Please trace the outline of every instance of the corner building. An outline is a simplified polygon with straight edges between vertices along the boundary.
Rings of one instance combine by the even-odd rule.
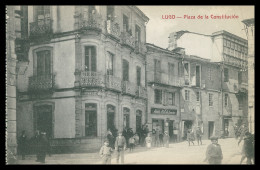
[[[36,130],[43,130],[47,132],[53,146],[68,148],[72,147],[74,151],[83,151],[97,148],[101,146],[109,128],[114,128],[121,130],[125,127],[131,128],[135,131],[145,123],[147,97],[145,79],[145,56],[146,24],[149,20],[136,6],[28,6],[28,41],[29,47],[28,58],[21,60],[20,63],[28,63],[24,76],[18,76],[18,84],[19,100],[17,108],[18,135],[22,130],[26,130],[28,137],[32,137]]]

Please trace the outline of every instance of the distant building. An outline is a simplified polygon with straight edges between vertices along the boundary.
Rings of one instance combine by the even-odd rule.
[[[219,111],[222,121],[221,126],[223,135],[228,136],[234,136],[233,127],[234,125],[243,121],[246,123],[248,113],[247,109],[248,101],[248,96],[247,89],[248,91],[247,66],[247,51],[248,47],[247,40],[225,31],[216,32],[211,35],[205,35],[197,33],[186,31],[178,31],[170,34],[169,39],[169,45],[168,50],[175,50],[179,48],[185,49],[185,54],[198,56],[205,59],[209,59],[210,62],[214,62],[220,66],[221,73],[219,89],[218,89],[221,93],[221,106]]]

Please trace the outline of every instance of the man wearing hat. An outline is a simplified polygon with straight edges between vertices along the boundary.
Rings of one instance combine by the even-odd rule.
[[[198,144],[199,146],[199,142],[202,146],[202,142],[201,138],[203,134],[199,125],[196,130],[196,136]]]
[[[121,157],[121,163],[124,163],[124,151],[126,148],[126,140],[124,136],[122,136],[122,132],[121,130],[116,138],[115,145],[115,149],[117,153],[117,163],[119,163],[119,157]]]
[[[222,152],[221,147],[218,143],[218,137],[214,136],[213,135],[210,139],[212,143],[207,147],[206,155],[206,159],[203,161],[208,161],[209,164],[221,164],[223,157],[223,156]]]
[[[111,155],[113,151],[114,150],[110,147],[109,142],[110,141],[106,140],[105,139],[104,144],[101,148],[99,153],[102,159],[102,163],[105,164],[111,164]]]

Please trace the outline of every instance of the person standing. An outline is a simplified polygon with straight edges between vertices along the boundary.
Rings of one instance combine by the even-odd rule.
[[[109,143],[109,147],[113,148],[114,150],[114,137],[111,131],[110,130],[109,128],[107,134],[107,139]]]
[[[133,150],[135,146],[135,140],[134,136],[133,136],[129,138],[129,150],[130,148],[129,152],[133,151]]]
[[[149,150],[150,149],[152,144],[152,139],[150,134],[149,132],[146,138],[145,137],[146,146]]]
[[[106,140],[105,139],[104,144],[101,148],[99,153],[102,159],[102,164],[111,164],[111,154],[113,153],[113,149],[109,146],[109,142],[110,141]]]
[[[18,146],[20,153],[22,156],[22,160],[25,160],[25,157],[27,149],[27,138],[25,134],[25,130],[23,130],[21,135],[18,141]]]
[[[164,142],[163,138],[164,138],[163,132],[160,132],[159,136],[160,146],[164,146]]]
[[[218,143],[218,137],[213,136],[213,137],[210,138],[210,139],[212,143],[207,147],[206,156],[205,160],[203,161],[208,161],[209,164],[221,164],[223,157],[223,156],[222,152],[221,147]]]
[[[200,127],[198,126],[196,130],[196,136],[198,144],[199,146],[199,142],[202,146],[202,142],[201,138],[203,134]]]
[[[244,138],[244,143],[242,151],[242,157],[240,163],[241,165],[243,161],[246,157],[247,159],[247,164],[252,164],[252,160],[251,162],[252,158],[254,162],[254,140],[253,136],[250,132],[246,132]],[[238,144],[239,146],[239,143]]]
[[[194,146],[194,142],[193,141],[195,140],[194,137],[195,139],[194,134],[190,128],[187,133],[187,138],[189,146],[190,146],[190,144],[191,142]]]
[[[168,148],[169,148],[169,136],[167,131],[165,131],[163,138],[165,146]]]
[[[44,163],[45,163],[46,154],[48,151],[48,146],[49,146],[47,137],[46,136],[46,132],[41,132],[41,134],[39,142],[39,162]]]
[[[116,137],[115,145],[115,149],[117,153],[117,163],[119,163],[119,157],[121,157],[121,162],[123,165],[124,161],[124,150],[126,150],[126,140],[124,136],[122,136],[122,132],[119,132],[118,137]]]
[[[40,132],[41,131],[37,130],[33,139],[33,141],[34,147],[33,147],[35,151],[36,155],[36,159],[37,157],[36,162],[39,162],[39,146],[40,136]]]
[[[160,144],[160,138],[159,140],[160,130],[158,126],[157,125],[155,132],[155,147],[158,147]]]

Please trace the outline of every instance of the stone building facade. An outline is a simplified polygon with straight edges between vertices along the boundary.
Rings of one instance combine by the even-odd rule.
[[[33,136],[36,130],[44,130],[52,141],[53,146],[59,145],[66,146],[81,144],[76,150],[84,150],[95,149],[101,145],[106,135],[108,129],[116,129],[121,130],[125,127],[132,128],[135,132],[138,127],[145,123],[147,95],[145,88],[145,47],[146,33],[145,25],[149,19],[137,8],[133,6],[28,6],[29,42],[29,50],[28,55],[29,65],[24,76],[18,76],[18,83],[19,101],[17,106],[19,111],[17,115],[18,122],[18,134],[22,129],[27,131],[29,138]]]

